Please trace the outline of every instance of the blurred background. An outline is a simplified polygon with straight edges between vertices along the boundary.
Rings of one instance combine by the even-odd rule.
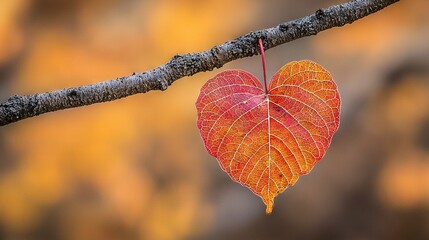
[[[339,87],[342,98],[341,125],[325,158],[308,175],[301,177],[297,184],[278,196],[272,216],[266,216],[263,202],[247,189],[232,181],[220,168],[216,160],[207,154],[196,127],[195,101],[204,82],[222,70],[240,68],[262,77],[259,56],[234,61],[217,70],[181,79],[164,92],[157,91],[130,97],[118,101],[46,114],[0,128],[0,239],[168,239],[429,239],[429,20],[427,0],[407,0],[396,4],[350,25],[322,32],[315,36],[297,40],[266,52],[268,75],[272,76],[279,67],[292,60],[311,59],[321,64],[331,72]],[[97,0],[0,0],[0,103],[15,94],[23,95],[88,84],[148,70],[166,62],[174,55],[201,51],[254,30],[271,27],[283,22],[308,15],[317,10],[344,1],[292,0],[257,1],[243,0],[173,1]]]

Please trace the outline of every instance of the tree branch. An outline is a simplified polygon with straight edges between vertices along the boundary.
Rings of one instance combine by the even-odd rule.
[[[120,99],[134,94],[147,92],[153,90],[165,90],[175,81],[185,76],[190,76],[199,72],[208,71],[221,67],[225,64],[234,60],[259,54],[258,39],[262,38],[264,47],[268,49],[304,37],[316,34],[324,30],[345,25],[378,11],[400,0],[354,0],[343,4],[317,10],[314,14],[295,20],[283,23],[275,27],[252,32],[202,52],[192,54],[176,55],[167,63],[151,70],[145,72],[84,86],[25,96],[13,96],[0,105],[0,126],[8,124],[45,113],[60,110]]]

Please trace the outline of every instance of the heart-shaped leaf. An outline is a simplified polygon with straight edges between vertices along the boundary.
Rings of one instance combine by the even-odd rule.
[[[234,180],[247,187],[260,197],[266,205],[267,214],[271,213],[275,197],[288,187],[293,185],[301,175],[308,173],[313,167],[324,155],[339,124],[340,98],[336,85],[327,71],[317,63],[305,60],[286,64],[273,76],[266,93],[261,84],[252,74],[241,70],[232,70],[224,71],[208,81],[202,88],[196,103],[198,118],[197,124],[208,152],[217,159],[222,169]]]

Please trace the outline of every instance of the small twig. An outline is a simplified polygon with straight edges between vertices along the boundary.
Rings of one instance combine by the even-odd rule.
[[[134,94],[147,92],[153,90],[165,90],[175,81],[185,76],[190,76],[199,72],[208,71],[221,67],[225,64],[234,60],[259,54],[258,39],[262,39],[266,50],[282,44],[304,37],[316,34],[324,30],[345,25],[378,11],[400,0],[354,0],[343,4],[317,10],[314,14],[282,24],[272,28],[252,32],[199,53],[180,55],[176,55],[167,63],[151,70],[145,72],[84,86],[25,96],[13,96],[0,105],[0,126],[8,124],[45,113],[60,110],[120,99]]]

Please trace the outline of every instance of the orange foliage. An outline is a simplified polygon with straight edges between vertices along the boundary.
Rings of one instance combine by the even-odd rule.
[[[0,222],[13,232],[27,232],[37,227],[47,214],[57,206],[61,206],[62,212],[54,216],[56,227],[64,239],[81,239],[92,235],[91,239],[123,239],[124,234],[133,233],[137,238],[156,239],[178,239],[198,233],[194,228],[204,229],[210,220],[210,206],[202,202],[202,188],[205,183],[205,176],[202,172],[203,152],[188,147],[201,147],[192,136],[196,136],[194,103],[200,86],[209,74],[205,73],[170,88],[167,94],[151,93],[126,99],[116,102],[59,112],[40,117],[11,126],[4,136],[6,147],[11,153],[17,153],[13,160],[17,165],[14,170],[0,176]],[[239,1],[207,1],[199,3],[192,1],[158,1],[150,3],[139,1],[78,1],[67,3],[59,15],[48,15],[47,10],[62,7],[61,3],[46,0],[32,3],[28,1],[0,1],[0,63],[22,46],[21,26],[13,23],[20,11],[40,5],[45,14],[34,21],[33,30],[28,36],[28,47],[11,86],[15,94],[26,94],[91,83],[130,74],[135,71],[143,71],[163,63],[176,53],[200,51],[233,37],[251,22],[251,16],[255,11],[255,5],[246,5]],[[232,10],[219,18],[217,12],[226,5]],[[119,228],[117,234],[108,234],[112,224]],[[235,25],[224,28],[234,18]]]
[[[0,66],[16,56],[22,49],[24,44],[24,38],[22,30],[19,25],[22,15],[26,13],[28,3],[24,0],[17,0],[15,1],[1,1],[0,4],[0,62]]]
[[[402,158],[389,164],[382,172],[378,184],[378,191],[380,198],[389,206],[404,209],[411,208],[415,206],[429,206],[429,155],[415,155],[415,153],[409,152],[407,154],[401,156]]]

